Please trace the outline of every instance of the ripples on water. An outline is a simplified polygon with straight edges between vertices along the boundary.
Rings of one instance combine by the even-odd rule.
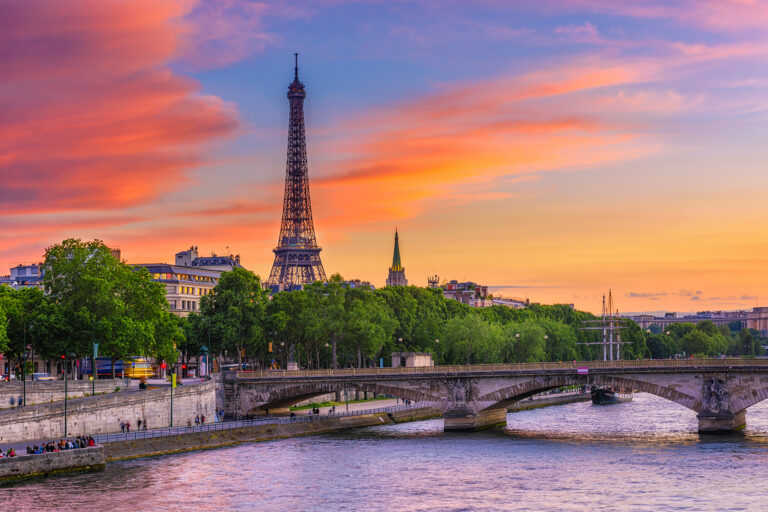
[[[457,511],[480,510],[649,511],[670,510],[768,510],[768,402],[748,409],[746,433],[724,436],[699,436],[694,412],[648,394],[638,394],[632,403],[601,407],[580,403],[509,414],[507,428],[471,433],[442,433],[442,420],[370,428],[109,464],[104,472],[33,480],[0,489],[0,508],[11,510],[270,510],[323,511],[390,510]]]

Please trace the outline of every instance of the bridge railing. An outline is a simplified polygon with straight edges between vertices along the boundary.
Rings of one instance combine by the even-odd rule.
[[[768,366],[768,359],[716,358],[704,358],[696,359],[689,358],[685,359],[651,359],[608,361],[578,361],[556,362],[519,363],[509,364],[505,363],[491,364],[429,366],[421,367],[399,367],[304,370],[289,371],[285,370],[245,371],[236,372],[237,378],[284,378],[307,377],[354,376],[400,375],[417,374],[464,373],[509,371],[564,370],[576,370],[580,368],[595,369],[650,368],[737,367]]]

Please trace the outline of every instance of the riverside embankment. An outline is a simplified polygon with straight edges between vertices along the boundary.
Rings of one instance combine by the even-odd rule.
[[[569,392],[570,393],[552,394],[536,396],[514,403],[508,410],[508,412],[516,412],[539,408],[566,404],[571,403],[587,401],[591,401],[591,393]]]
[[[74,449],[57,452],[29,455],[24,454],[13,457],[0,458],[0,483],[41,476],[48,476],[63,473],[93,471],[105,468],[105,451],[103,445],[84,448]]]
[[[120,421],[126,421],[137,427],[139,419],[151,428],[171,424],[171,413],[174,426],[191,425],[196,415],[204,415],[211,419],[215,414],[215,385],[212,381],[177,387],[173,392],[170,387],[146,390],[125,391],[69,400],[66,407],[63,401],[37,405],[11,410],[0,410],[0,446],[25,440],[58,439],[64,436],[65,409],[66,409],[67,435],[96,435],[101,433],[120,432]]]
[[[207,425],[205,429],[201,427],[192,427],[176,433],[169,429],[166,435],[152,437],[152,431],[121,435],[106,436],[106,439],[124,438],[120,440],[104,441],[104,436],[96,438],[105,445],[105,456],[107,461],[112,461],[162,455],[215,448],[244,443],[258,442],[293,437],[311,435],[346,429],[408,422],[440,417],[439,411],[429,408],[413,407],[390,411],[380,411],[351,415],[327,416],[312,420],[305,418],[298,418],[293,421],[284,418],[278,423],[262,420],[252,422],[247,426],[232,428],[228,423]]]

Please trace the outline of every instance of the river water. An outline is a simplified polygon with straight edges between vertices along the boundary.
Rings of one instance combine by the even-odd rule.
[[[498,510],[618,511],[707,510],[768,510],[768,402],[748,409],[746,432],[728,436],[698,436],[695,413],[649,394],[638,394],[632,403],[598,407],[586,402],[508,414],[508,427],[473,433],[443,433],[441,420],[369,428],[110,464],[103,472],[32,480],[0,488],[0,510],[170,510],[197,511],[220,510],[316,511],[399,510],[441,511]]]

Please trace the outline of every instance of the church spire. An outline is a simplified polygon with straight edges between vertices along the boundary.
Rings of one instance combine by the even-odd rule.
[[[398,233],[396,228],[394,247],[393,259],[392,266],[391,270],[396,272],[398,271],[402,271],[403,269],[401,262],[400,252],[399,247],[399,238]]]
[[[396,228],[392,265],[389,269],[389,274],[386,282],[386,286],[407,286],[408,282],[405,276],[405,270],[402,264],[401,259],[399,245],[399,236]]]

